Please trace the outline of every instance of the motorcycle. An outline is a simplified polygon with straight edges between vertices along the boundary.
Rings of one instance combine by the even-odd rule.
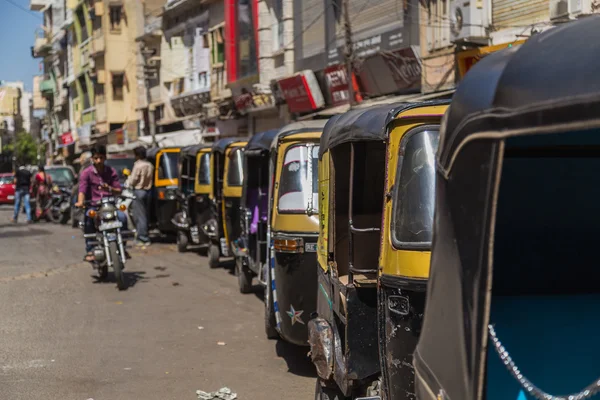
[[[120,196],[109,196],[101,198],[100,205],[96,204],[97,208],[89,208],[85,211],[85,215],[94,220],[96,233],[84,234],[84,238],[88,239],[92,239],[93,253],[94,261],[91,262],[97,271],[99,280],[105,280],[108,274],[108,269],[112,268],[116,279],[118,290],[124,290],[128,287],[123,272],[124,267],[127,258],[127,254],[125,250],[124,239],[133,238],[135,234],[134,230],[122,231],[123,223],[117,218],[117,211],[127,211],[124,205],[117,206],[118,197],[132,199],[135,197],[123,192]],[[91,205],[90,201],[85,204]]]
[[[60,223],[61,225],[67,224],[71,216],[71,192],[69,189],[55,185],[52,189],[50,200],[49,208],[46,213],[51,221]]]

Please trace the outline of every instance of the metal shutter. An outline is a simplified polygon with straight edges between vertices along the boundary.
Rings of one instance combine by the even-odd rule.
[[[350,0],[350,9],[349,11],[352,31],[354,40],[360,40],[372,36],[369,32],[375,29],[380,30],[388,25],[391,26],[402,27],[404,22],[404,1],[394,0],[372,0],[368,1],[362,0]],[[340,11],[340,17],[336,25],[337,38],[343,38],[343,17]],[[411,3],[411,7],[417,7]]]
[[[549,21],[549,7],[548,0],[492,0],[492,23],[495,30],[499,30],[509,28],[523,26],[523,29],[526,29],[528,25],[539,22]]]
[[[306,58],[325,52],[325,8],[323,0],[301,0],[301,22],[302,42],[302,58]],[[288,42],[283,44],[287,46]]]

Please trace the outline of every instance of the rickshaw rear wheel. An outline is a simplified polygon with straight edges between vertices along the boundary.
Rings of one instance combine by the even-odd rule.
[[[265,332],[268,339],[278,339],[279,335],[276,329],[276,320],[273,301],[273,295],[271,289],[271,274],[267,272],[268,279],[267,280],[267,285],[265,286],[264,305],[264,312]]]
[[[186,252],[189,241],[187,234],[184,232],[180,231],[177,235],[177,248],[179,253]]]
[[[315,400],[343,400],[347,399],[337,388],[333,388],[329,387],[323,385],[321,379],[317,379],[315,393]]]
[[[219,267],[219,263],[220,251],[218,246],[213,244],[212,243],[209,247],[208,252],[208,257],[209,267],[211,268],[215,268]]]
[[[248,267],[243,265],[243,259],[240,257],[235,257],[235,264],[236,274],[238,279],[239,289],[242,294],[246,294],[252,292],[252,283],[253,277],[251,272]]]

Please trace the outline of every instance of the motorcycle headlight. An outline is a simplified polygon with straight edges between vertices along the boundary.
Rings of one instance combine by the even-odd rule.
[[[110,211],[106,211],[101,214],[101,218],[104,220],[111,220],[115,218],[116,214],[116,212]]]

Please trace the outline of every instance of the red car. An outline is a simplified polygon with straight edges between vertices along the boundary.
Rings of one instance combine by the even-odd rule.
[[[0,176],[0,204],[14,204],[15,193],[14,176],[12,173],[2,173]]]

